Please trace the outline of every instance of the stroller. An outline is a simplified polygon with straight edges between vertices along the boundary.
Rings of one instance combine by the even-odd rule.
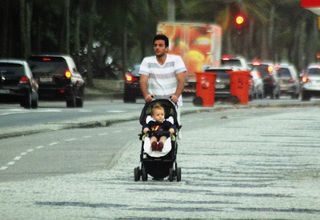
[[[148,180],[148,174],[155,179],[162,179],[168,177],[169,181],[173,181],[175,178],[177,181],[181,181],[181,168],[177,166],[176,158],[178,146],[176,139],[176,137],[181,127],[177,120],[177,114],[176,107],[174,103],[167,99],[158,99],[144,105],[140,117],[140,123],[142,126],[146,124],[148,119],[150,116],[152,107],[157,103],[161,104],[165,111],[165,119],[171,118],[176,128],[176,132],[169,137],[166,141],[162,150],[163,151],[152,151],[151,148],[150,138],[146,134],[140,133],[140,140],[142,140],[141,150],[140,157],[140,166],[134,168],[134,180],[139,181],[141,176],[143,182]]]

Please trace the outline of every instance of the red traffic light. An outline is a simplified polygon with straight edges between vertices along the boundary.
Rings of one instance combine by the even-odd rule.
[[[236,24],[238,25],[242,25],[245,21],[245,20],[244,16],[240,15],[237,15],[235,19]]]
[[[247,21],[246,20],[246,16],[243,14],[237,14],[234,18],[234,22],[235,26],[237,29],[241,29],[245,26]]]

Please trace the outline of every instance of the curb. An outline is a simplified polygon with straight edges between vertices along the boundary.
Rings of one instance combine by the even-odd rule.
[[[88,128],[107,127],[117,123],[127,122],[128,121],[139,120],[140,114],[134,113],[134,117],[132,114],[122,116],[122,118],[113,118],[109,119],[102,116],[96,119],[81,119],[77,122],[73,122],[67,121],[59,123],[46,124],[42,125],[38,125],[21,129],[14,128],[5,133],[0,134],[0,139],[29,135],[46,132],[50,132],[59,130],[79,128]],[[277,108],[282,107],[286,108],[291,107],[298,107],[302,108],[307,106],[311,107],[316,106],[320,106],[320,100],[319,102],[305,103],[306,102],[294,103],[270,103],[242,105],[221,106],[209,107],[198,107],[194,106],[193,109],[188,109],[183,107],[181,111],[181,115],[185,115],[189,114],[205,112],[216,112],[235,109],[263,108]]]

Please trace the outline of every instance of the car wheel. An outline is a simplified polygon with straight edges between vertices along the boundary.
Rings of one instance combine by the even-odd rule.
[[[33,93],[33,96],[31,104],[31,108],[35,109],[38,108],[38,102],[39,98],[38,97],[38,93],[34,92],[36,93]]]
[[[306,92],[302,92],[301,96],[301,100],[304,101],[310,101],[311,97],[311,94]]]
[[[132,90],[131,93],[128,89],[127,92],[126,90],[123,97],[123,101],[126,103],[135,103],[136,101],[136,97],[134,92]]]
[[[82,97],[77,97],[76,100],[76,107],[81,107],[82,109],[83,105],[83,101]]]
[[[197,96],[193,99],[193,104],[196,106],[202,106],[203,104],[203,99],[201,97]]]
[[[27,92],[25,96],[24,97],[24,98],[20,103],[21,106],[27,109],[30,109],[32,104],[32,96],[30,92]]]

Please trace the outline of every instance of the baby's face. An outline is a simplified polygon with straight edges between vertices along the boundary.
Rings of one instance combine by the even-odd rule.
[[[164,111],[160,109],[155,109],[152,116],[155,120],[159,122],[163,122],[164,120]]]

